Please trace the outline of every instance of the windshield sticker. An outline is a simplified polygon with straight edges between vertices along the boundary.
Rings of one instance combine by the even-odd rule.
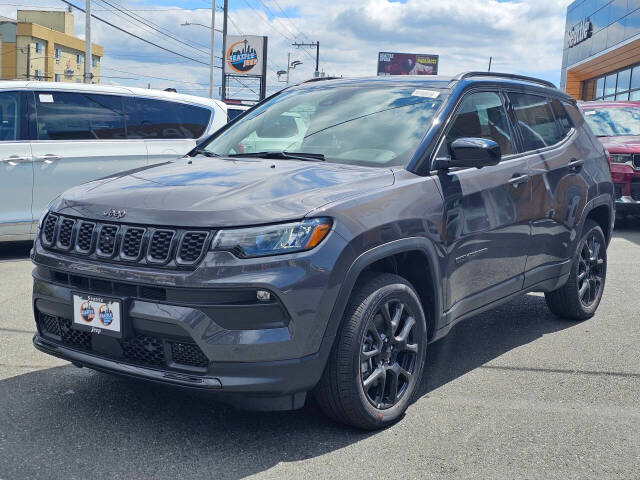
[[[435,98],[439,97],[440,93],[439,91],[427,90],[421,89],[417,89],[413,91],[412,96],[422,97],[435,99]]]
[[[51,94],[39,94],[39,101],[42,103],[52,103],[54,102],[53,95]]]
[[[584,114],[585,116],[589,115],[593,115],[597,113],[596,112],[595,110],[588,110],[590,111],[585,111]]]

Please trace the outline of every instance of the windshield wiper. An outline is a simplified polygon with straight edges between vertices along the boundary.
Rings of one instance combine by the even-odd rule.
[[[191,156],[203,155],[207,157],[220,157],[220,155],[202,148],[193,149],[190,155]]]
[[[253,157],[271,159],[293,159],[307,161],[326,161],[324,154],[300,152],[272,151],[266,152],[243,153],[233,154],[227,156],[234,158]]]

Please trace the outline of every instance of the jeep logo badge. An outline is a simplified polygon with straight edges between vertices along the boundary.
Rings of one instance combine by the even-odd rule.
[[[123,218],[127,214],[126,210],[121,210],[111,209],[103,212],[103,216],[111,217],[119,219]]]

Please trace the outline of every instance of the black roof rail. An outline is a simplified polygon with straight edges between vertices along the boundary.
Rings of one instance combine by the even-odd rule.
[[[464,72],[457,75],[453,78],[453,81],[458,81],[466,78],[482,76],[487,77],[493,77],[510,79],[527,81],[532,83],[536,83],[547,87],[556,88],[555,84],[549,81],[527,76],[519,75],[515,74],[494,72],[472,71]]]
[[[340,79],[344,77],[326,76],[324,77],[317,77],[306,80],[300,83],[304,84],[309,83],[310,83],[327,80],[329,80]]]

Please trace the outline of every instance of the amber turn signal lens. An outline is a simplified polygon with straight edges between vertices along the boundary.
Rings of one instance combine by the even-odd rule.
[[[306,249],[311,249],[318,245],[326,236],[329,233],[331,225],[328,221],[327,223],[323,223],[315,226],[314,229],[305,246]]]

